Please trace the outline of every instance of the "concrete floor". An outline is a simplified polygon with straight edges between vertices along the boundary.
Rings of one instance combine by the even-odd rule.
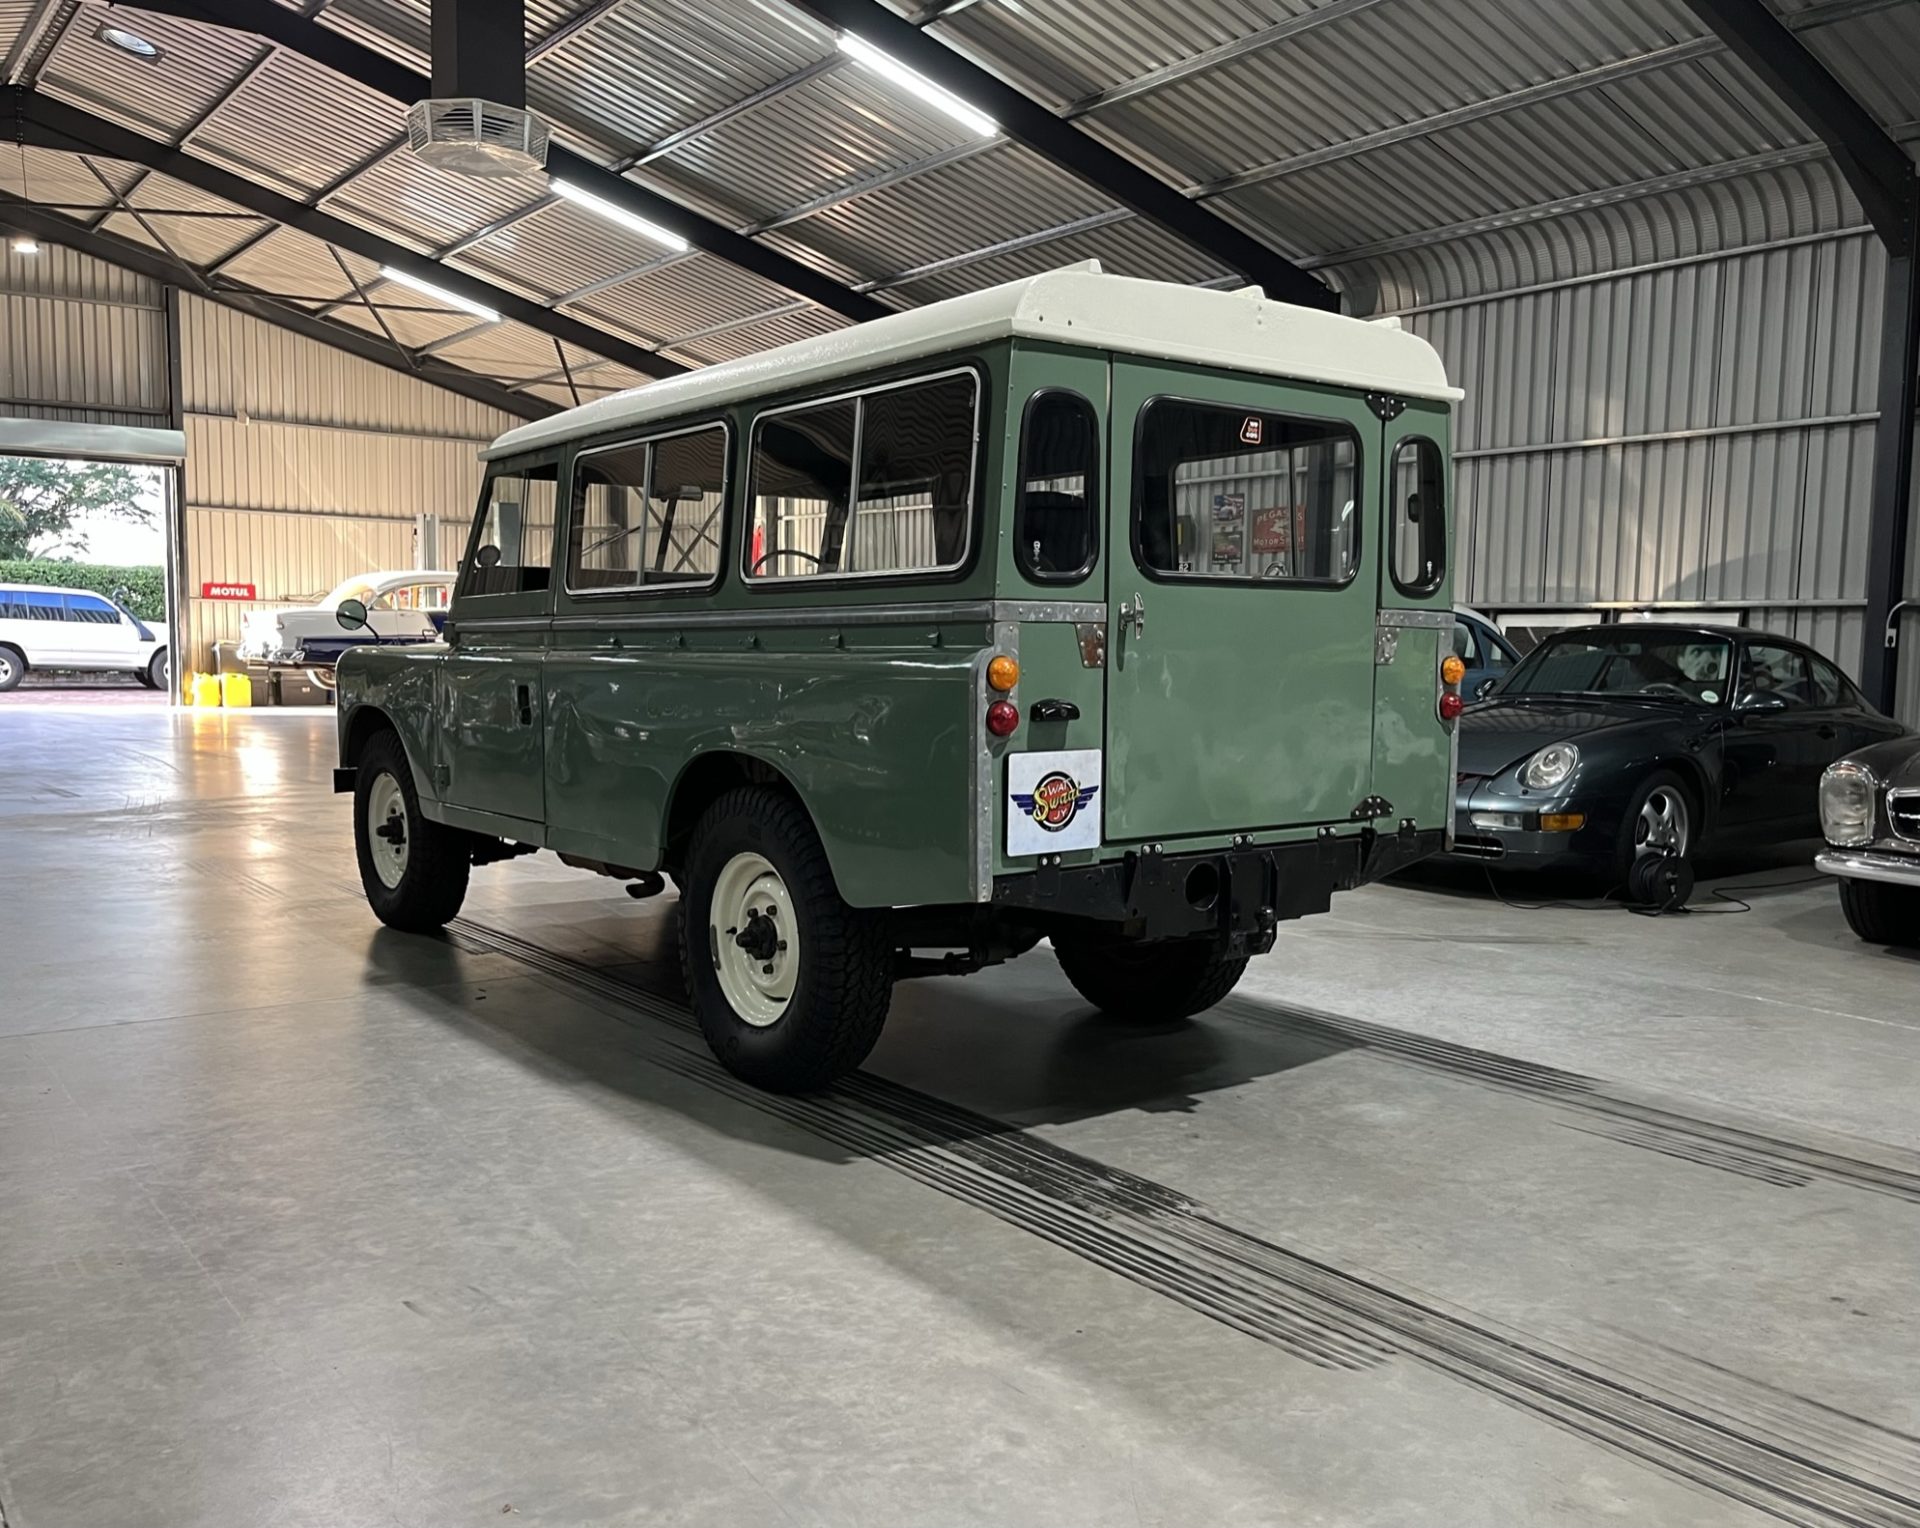
[[[1520,911],[1458,888],[1370,888],[1291,928],[1227,1004],[1195,1024],[1131,1030],[1090,1014],[1044,951],[978,978],[906,984],[869,1073],[822,1101],[755,1096],[715,1068],[671,999],[668,911],[542,858],[479,870],[463,922],[443,941],[381,931],[357,896],[346,804],[327,793],[331,717],[40,706],[0,703],[0,1518],[11,1528],[273,1524],[1108,1525],[1896,1524],[1920,1522],[1920,1341],[1912,1299],[1920,1256],[1920,964],[1854,942],[1824,884],[1654,922],[1615,911]]]

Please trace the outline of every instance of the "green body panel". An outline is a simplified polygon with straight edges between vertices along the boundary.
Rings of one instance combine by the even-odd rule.
[[[1114,612],[1108,684],[1105,834],[1110,842],[1162,841],[1199,834],[1347,821],[1370,792],[1372,741],[1372,664],[1379,509],[1378,421],[1358,396],[1329,389],[1124,360],[1115,362],[1110,451],[1109,596]],[[1359,434],[1359,567],[1345,586],[1321,587],[1280,582],[1232,583],[1150,576],[1139,568],[1132,545],[1134,423],[1143,405],[1158,396],[1341,421]],[[1137,633],[1116,617],[1121,602],[1144,601],[1145,629]]]
[[[1007,757],[1021,752],[1104,749],[1103,843],[1063,855],[1065,865],[1120,857],[1151,837],[1196,850],[1309,838],[1379,787],[1428,827],[1448,820],[1448,732],[1433,713],[1437,633],[1406,632],[1399,662],[1376,695],[1373,661],[1382,489],[1381,424],[1352,393],[1040,345],[1006,344],[913,366],[912,374],[973,365],[983,381],[975,540],[967,565],[955,576],[750,586],[739,576],[742,498],[754,415],[821,390],[686,417],[730,423],[732,476],[722,575],[712,589],[572,594],[565,589],[565,534],[557,534],[547,591],[455,600],[445,645],[353,649],[339,666],[342,748],[369,707],[400,730],[430,817],[634,871],[661,867],[679,790],[695,791],[722,754],[779,772],[809,809],[846,900],[871,907],[982,902],[994,876],[1034,869],[1034,858],[1007,856]],[[1139,572],[1129,533],[1134,417],[1145,398],[1162,393],[1349,420],[1363,437],[1361,568],[1345,589],[1170,585]],[[1036,581],[1022,569],[1013,540],[1022,407],[1038,388],[1078,390],[1101,416],[1104,540],[1091,573],[1070,583]],[[997,651],[1018,658],[1017,729],[1005,740],[987,735],[985,663]],[[1145,594],[1148,627],[1140,640],[1119,637],[1113,615],[1121,601]],[[562,506],[574,454],[623,437],[607,431],[558,452]],[[1073,720],[1033,721],[1031,707],[1046,699],[1077,707]],[[1099,628],[1105,645],[1094,667],[1083,656],[1080,626]]]
[[[709,752],[738,754],[771,766],[793,783],[812,815],[844,896],[855,905],[906,905],[967,900],[970,895],[970,718],[975,653],[986,643],[985,628],[938,628],[940,645],[929,640],[929,628],[754,627],[745,618],[739,627],[681,634],[661,629],[623,633],[618,648],[585,633],[547,658],[547,847],[642,870],[660,866],[673,788]]]

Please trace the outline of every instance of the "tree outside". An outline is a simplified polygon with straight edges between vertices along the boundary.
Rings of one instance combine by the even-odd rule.
[[[151,527],[156,523],[153,505],[141,501],[148,482],[141,472],[123,465],[0,456],[0,560],[86,556],[90,541],[89,523],[123,522],[131,526]]]

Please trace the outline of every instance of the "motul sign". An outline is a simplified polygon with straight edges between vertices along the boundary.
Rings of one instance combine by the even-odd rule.
[[[249,583],[224,583],[208,582],[202,584],[202,598],[209,600],[252,601],[257,598],[256,586]]]

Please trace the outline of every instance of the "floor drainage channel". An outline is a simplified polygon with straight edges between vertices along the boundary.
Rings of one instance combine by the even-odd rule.
[[[1676,1354],[1647,1349],[1630,1366],[1565,1349],[1326,1257],[1282,1246],[1222,1220],[1204,1205],[1166,1186],[1062,1149],[1024,1130],[862,1073],[825,1095],[785,1098],[740,1083],[711,1059],[686,1008],[521,937],[461,917],[449,925],[449,935],[466,948],[507,956],[600,1004],[644,1038],[651,1059],[675,1073],[998,1218],[1222,1324],[1325,1369],[1366,1369],[1398,1357],[1424,1366],[1694,1484],[1805,1528],[1920,1528],[1920,1453],[1906,1435]]]

